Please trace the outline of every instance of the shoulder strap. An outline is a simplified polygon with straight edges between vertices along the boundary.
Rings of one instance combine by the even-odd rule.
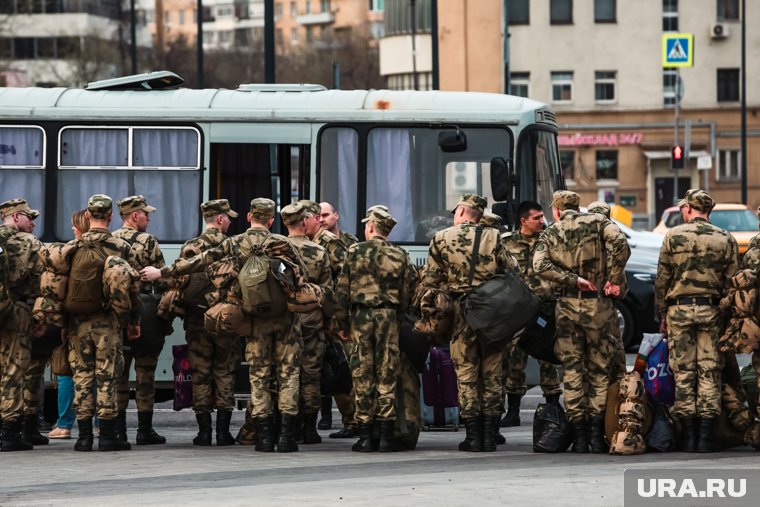
[[[140,231],[136,231],[128,238],[130,239],[126,239],[130,246],[133,246],[134,242],[139,234],[140,234]]]
[[[479,259],[479,249],[481,237],[483,230],[482,226],[478,225],[475,232],[475,238],[473,246],[473,250],[471,258],[469,274],[468,275],[468,284],[471,288],[474,276],[477,263]]]

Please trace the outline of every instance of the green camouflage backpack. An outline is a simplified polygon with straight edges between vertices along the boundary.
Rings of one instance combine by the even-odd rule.
[[[73,255],[64,306],[65,312],[77,315],[95,313],[103,310],[105,301],[103,282],[103,274],[107,256],[100,245],[89,242],[81,241],[77,250]]]
[[[6,238],[4,234],[0,238],[0,324],[2,324],[11,312],[13,306],[13,302],[10,295],[9,282],[9,261],[7,253],[5,249]]]
[[[287,298],[285,292],[273,273],[279,271],[282,264],[279,260],[272,259],[265,255],[261,246],[254,245],[250,238],[247,238],[251,248],[251,254],[245,262],[238,275],[238,280],[242,296],[242,310],[247,314],[260,317],[273,318],[283,315],[287,309]]]

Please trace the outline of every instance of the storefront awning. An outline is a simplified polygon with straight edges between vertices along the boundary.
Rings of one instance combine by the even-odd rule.
[[[672,153],[668,150],[666,151],[644,151],[644,154],[647,159],[653,160],[670,159]],[[693,159],[698,158],[702,156],[709,156],[708,152],[704,150],[698,150],[696,151],[691,151],[688,158]]]

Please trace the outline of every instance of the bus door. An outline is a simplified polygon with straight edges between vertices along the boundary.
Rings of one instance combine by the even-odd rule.
[[[250,201],[258,196],[274,200],[278,211],[284,206],[308,195],[309,189],[308,183],[311,135],[308,125],[296,124],[227,124],[211,126],[208,199],[227,198],[232,208],[241,216],[232,222],[228,234],[233,235],[245,231],[249,226],[246,216],[250,209]],[[283,233],[284,229],[278,214],[272,227],[272,232]]]

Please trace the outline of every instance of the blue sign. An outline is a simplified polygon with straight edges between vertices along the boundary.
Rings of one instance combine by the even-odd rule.
[[[662,63],[663,67],[692,67],[694,56],[694,38],[692,33],[679,33],[677,34],[663,34],[662,39]]]

